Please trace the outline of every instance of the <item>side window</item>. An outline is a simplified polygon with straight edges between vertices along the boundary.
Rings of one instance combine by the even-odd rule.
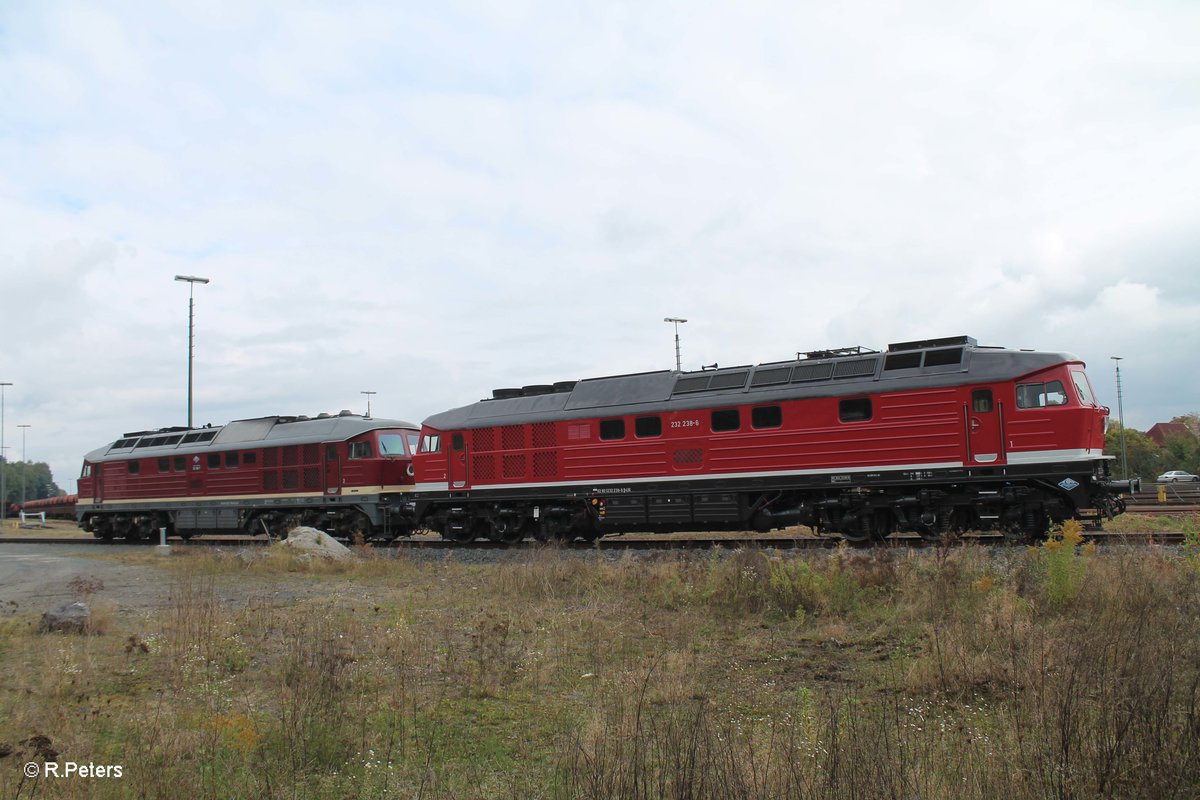
[[[420,446],[418,452],[423,453],[433,453],[440,452],[440,435],[426,435],[421,438]]]
[[[1066,405],[1068,400],[1064,385],[1058,380],[1046,383],[1046,405],[1051,406],[1057,406]]]
[[[248,451],[243,454],[242,459],[242,463],[245,465],[256,464],[256,452]]]
[[[601,420],[599,424],[599,438],[602,440],[619,440],[625,438],[625,423],[623,419],[611,419],[609,420]]]
[[[1017,386],[1017,408],[1039,408],[1049,406],[1061,406],[1067,404],[1067,396],[1063,384],[1057,380],[1044,383],[1021,384]]]
[[[972,411],[976,413],[987,413],[993,411],[993,397],[990,389],[981,389],[972,391]]]
[[[166,457],[160,457],[157,464],[158,470],[161,473],[170,471],[170,458]]]
[[[127,472],[130,474],[138,474],[140,471],[140,462],[136,461],[128,461],[127,464]]]
[[[452,449],[455,451],[463,451],[465,448],[465,443],[463,434],[459,433],[454,433],[452,436]]]
[[[370,441],[359,441],[357,442],[351,442],[349,446],[349,459],[366,459],[372,457],[372,449]]]
[[[186,470],[186,456],[175,456],[173,459],[173,470],[177,472],[181,472]]]
[[[839,419],[843,422],[850,422],[867,421],[872,418],[872,406],[870,398],[852,398],[839,401]]]
[[[207,465],[210,469],[215,468],[219,468],[221,463],[221,455],[216,453],[207,455]]]
[[[656,437],[661,436],[662,432],[662,425],[661,418],[657,416],[636,417],[635,424],[635,436],[639,438]]]
[[[711,417],[711,430],[715,432],[737,431],[740,427],[740,415],[738,409],[720,409],[712,412]]]
[[[226,453],[224,461],[226,467],[237,467],[239,463],[239,453],[237,452],[231,451]]]
[[[782,415],[780,406],[766,406],[753,408],[751,423],[753,429],[760,429],[777,428],[782,426]]]

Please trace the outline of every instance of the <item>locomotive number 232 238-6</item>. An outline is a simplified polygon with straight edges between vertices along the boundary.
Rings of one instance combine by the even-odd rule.
[[[701,422],[697,419],[687,419],[683,420],[675,420],[670,423],[670,427],[673,429],[699,427]]]

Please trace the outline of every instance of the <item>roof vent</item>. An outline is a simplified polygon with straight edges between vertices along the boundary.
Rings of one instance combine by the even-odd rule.
[[[340,417],[346,417],[353,416],[352,412],[349,410],[341,410],[338,415]]]
[[[501,388],[493,390],[493,399],[509,399],[523,396],[523,391],[519,388]]]

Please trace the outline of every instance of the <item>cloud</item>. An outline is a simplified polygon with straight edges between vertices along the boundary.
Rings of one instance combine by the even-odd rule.
[[[1105,396],[1109,355],[1125,356],[1128,421],[1142,427],[1200,404],[1200,386],[1179,364],[1197,345],[1198,274],[1200,56],[1185,32],[1198,27],[1200,9],[1019,2],[994,7],[861,3],[816,8],[768,2],[748,6],[513,3],[387,4],[362,0],[329,11],[317,5],[214,3],[13,3],[0,10],[0,225],[0,285],[6,297],[0,377],[15,382],[7,400],[65,484],[82,454],[121,432],[183,421],[187,294],[175,273],[213,278],[196,292],[197,407],[203,420],[355,408],[363,390],[377,391],[373,410],[416,421],[504,386],[673,366],[673,335],[663,316],[682,315],[684,366],[776,360],[813,348],[968,333],[986,343],[1080,352]]]

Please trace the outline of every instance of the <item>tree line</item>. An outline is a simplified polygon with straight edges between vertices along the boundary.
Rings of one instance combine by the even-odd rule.
[[[1119,477],[1140,477],[1144,480],[1152,480],[1160,474],[1170,470],[1181,470],[1200,475],[1200,413],[1194,413],[1176,417],[1171,422],[1184,424],[1190,432],[1168,435],[1161,446],[1145,433],[1131,428],[1125,428],[1125,446],[1128,462],[1129,476],[1121,476],[1121,425],[1117,422],[1111,421],[1105,437],[1105,453],[1117,457],[1116,472]]]
[[[4,494],[3,501],[6,507],[14,503],[20,503],[22,499],[22,486],[24,480],[24,496],[27,501],[59,496],[65,493],[54,483],[48,463],[20,462],[0,462],[0,467],[4,472]]]

